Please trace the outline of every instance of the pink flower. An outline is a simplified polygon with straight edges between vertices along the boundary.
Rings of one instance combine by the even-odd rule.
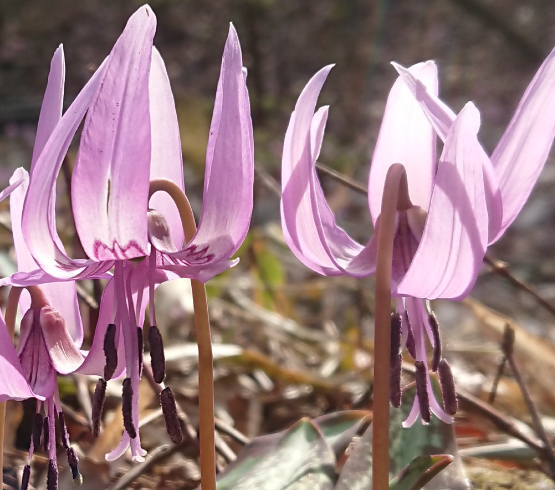
[[[475,282],[488,244],[499,238],[521,209],[545,161],[555,133],[555,99],[551,97],[555,66],[553,53],[546,61],[527,90],[511,123],[490,160],[476,139],[481,117],[471,102],[456,116],[437,99],[437,69],[433,62],[420,63],[407,70],[396,65],[400,74],[389,95],[370,170],[368,200],[373,223],[379,230],[382,196],[386,175],[391,165],[399,163],[404,166],[408,181],[408,192],[412,206],[397,213],[392,266],[392,294],[396,297],[397,313],[392,319],[402,340],[393,340],[393,346],[407,347],[417,366],[417,394],[412,411],[404,425],[412,425],[420,413],[424,422],[429,421],[430,411],[447,423],[457,408],[450,367],[442,357],[439,330],[436,320],[425,300],[440,298],[460,299],[466,296]],[[322,107],[314,114],[317,97],[330,70],[330,65],[317,73],[303,90],[292,115],[285,139],[282,163],[282,222],[285,238],[293,253],[308,267],[323,275],[347,275],[364,278],[376,272],[377,234],[364,245],[358,243],[336,224],[334,215],[327,204],[315,170],[321,146],[329,107]],[[426,353],[426,336],[433,347],[432,370],[438,371],[444,394],[443,408],[436,402],[428,376]],[[441,157],[436,161],[436,132],[445,144]],[[392,351],[392,368],[397,354]]]
[[[140,460],[145,453],[140,444],[138,425],[138,385],[142,368],[142,328],[146,304],[150,301],[149,343],[159,345],[155,379],[163,386],[163,350],[154,312],[154,288],[163,281],[177,277],[194,278],[203,282],[236,264],[239,260],[229,260],[246,236],[252,211],[254,170],[252,124],[240,46],[235,29],[231,25],[224,52],[207,150],[203,208],[197,232],[189,243],[183,245],[184,233],[176,207],[170,196],[160,193],[149,196],[151,180],[168,179],[184,191],[182,154],[175,105],[163,60],[152,44],[157,20],[149,6],[142,6],[132,17],[107,58],[56,125],[31,169],[29,188],[23,211],[22,229],[25,242],[40,269],[14,275],[3,283],[23,286],[55,281],[68,281],[105,276],[113,267],[113,276],[103,294],[101,314],[91,349],[78,372],[103,376],[95,393],[96,416],[100,417],[107,379],[126,374],[122,392],[125,431],[120,444],[107,458],[118,458],[130,445],[133,458]],[[72,203],[78,236],[89,259],[72,259],[67,255],[57,234],[54,208],[56,179],[66,152],[86,113],[85,121],[72,180]],[[55,76],[56,80],[45,104],[58,105],[63,96],[63,58],[62,67]],[[163,392],[162,409],[176,403],[168,387]],[[169,433],[174,440],[182,435]],[[164,411],[166,417],[178,416]]]

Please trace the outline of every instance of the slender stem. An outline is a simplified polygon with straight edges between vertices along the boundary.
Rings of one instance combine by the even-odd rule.
[[[199,357],[199,429],[201,484],[202,490],[216,490],[216,478],[215,471],[216,465],[215,448],[214,407],[213,360],[209,317],[206,292],[204,284],[192,279],[191,281],[197,341]],[[171,181],[163,179],[152,180],[150,186],[150,196],[158,191],[165,191],[172,197],[179,211],[185,236],[185,241],[189,242],[196,233],[196,223],[188,199],[180,188]]]
[[[6,307],[5,318],[8,334],[13,342],[15,327],[15,323],[17,312],[18,301],[22,292],[22,288],[16,287],[12,287],[9,294]],[[0,474],[3,475],[3,453],[5,432],[6,402],[2,402],[0,405]]]
[[[385,490],[389,488],[389,410],[390,376],[391,310],[391,282],[393,247],[396,214],[399,207],[404,207],[405,202],[399,203],[398,197],[404,197],[405,193],[399,190],[401,185],[406,186],[406,175],[403,165],[395,164],[389,168],[385,181],[378,230],[377,261],[375,295],[375,322],[373,396],[372,468],[372,477],[373,489]]]
[[[513,373],[513,375],[520,389],[531,416],[535,431],[537,435],[543,443],[545,448],[545,457],[550,469],[550,475],[553,480],[555,473],[555,451],[544,428],[541,418],[532,400],[532,398],[513,356],[513,349],[515,338],[515,332],[508,323],[505,326],[504,336],[501,345],[502,350]]]

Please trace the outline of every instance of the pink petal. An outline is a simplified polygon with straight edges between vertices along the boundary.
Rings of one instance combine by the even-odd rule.
[[[93,99],[87,115],[72,179],[72,200],[76,226],[83,247],[88,256],[97,260],[127,259],[147,255],[148,245],[146,219],[151,151],[151,140],[149,110],[149,74],[151,63],[152,43],[157,21],[150,7],[142,6],[129,20],[122,34],[114,46],[105,67],[99,90]]]
[[[127,432],[124,431],[121,439],[117,446],[109,453],[104,456],[107,461],[114,461],[123,456],[129,447],[131,440]]]
[[[235,266],[239,263],[239,259],[216,262],[215,264],[204,266],[191,266],[177,261],[173,264],[169,264],[158,266],[163,270],[172,272],[181,278],[188,278],[197,280],[200,282],[205,283],[217,275]]]
[[[85,359],[83,363],[77,370],[78,373],[90,375],[103,376],[106,362],[104,351],[104,340],[108,325],[114,322],[114,318],[115,306],[114,302],[115,296],[115,282],[113,277],[107,284],[103,292],[100,305],[99,315],[91,349],[85,355]],[[123,337],[120,326],[118,330],[119,334],[116,340],[118,359],[117,366],[113,378],[121,377],[125,371],[125,351],[123,341]]]
[[[491,241],[496,241],[514,220],[524,205],[536,182],[549,154],[555,134],[555,48],[544,62],[527,88],[519,104],[511,121],[493,153],[491,158],[498,180],[503,202],[503,220],[501,228],[496,237]]]
[[[80,367],[84,360],[82,355],[78,348],[74,343],[66,327],[64,318],[58,311],[48,307],[43,307],[40,311],[40,325],[42,329],[42,335],[53,366],[58,373],[65,374],[73,372]]]
[[[374,224],[380,214],[385,177],[390,166],[395,163],[402,163],[407,173],[410,197],[413,204],[427,210],[429,205],[435,168],[436,135],[417,102],[400,77],[395,82],[390,92],[372,160],[369,179],[369,205]],[[438,85],[436,65],[432,62],[425,62],[413,66],[408,70],[423,83],[433,95],[437,95]]]
[[[392,63],[395,68],[411,92],[420,104],[426,115],[440,138],[445,142],[449,130],[455,118],[453,111],[448,107],[434,94],[429,93],[424,84],[405,68],[395,63]],[[481,146],[480,147],[478,156],[482,164],[488,209],[489,223],[489,229],[488,233],[490,244],[498,234],[501,227],[504,213],[501,194],[497,178],[491,162],[489,158]]]
[[[375,268],[375,248],[372,240],[364,247],[353,240],[335,223],[335,218],[326,201],[315,171],[315,162],[319,153],[327,117],[327,107],[322,108],[314,114],[317,99],[323,84],[332,67],[328,66],[318,72],[309,82],[301,94],[292,115],[285,138],[282,162],[282,187],[283,191],[281,205],[282,225],[286,242],[300,261],[315,271],[325,275],[337,275],[346,273],[357,276],[371,275]]]
[[[75,343],[80,346],[83,339],[83,327],[80,314],[75,284],[74,282],[54,282],[41,285],[41,289],[51,305],[60,312],[66,323],[67,330]],[[14,191],[10,199],[10,210],[12,226],[12,233],[19,272],[30,272],[36,270],[38,266],[27,247],[21,227],[22,210],[29,182],[27,172],[21,168],[15,171],[10,181],[24,180],[23,184]],[[30,305],[29,294],[21,296],[20,307],[22,312],[26,312]]]
[[[0,403],[9,399],[20,400],[33,397],[37,397],[31,389],[23,373],[23,370],[11,339],[8,334],[6,325],[2,315],[0,312],[0,371],[2,375],[0,378]],[[44,397],[38,396],[43,401]]]
[[[33,167],[55,127],[62,117],[65,74],[65,64],[63,47],[60,45],[53,56],[46,89],[44,95],[37,127],[37,131],[31,164],[31,172],[33,171]]]
[[[192,265],[206,265],[229,259],[235,253],[247,234],[252,212],[253,202],[254,161],[253,134],[249,100],[246,85],[246,76],[243,70],[241,49],[235,29],[231,24],[223,56],[207,150],[203,205],[197,233],[184,250],[176,253],[175,257],[186,261]]]
[[[51,136],[37,160],[33,168],[33,178],[29,184],[28,195],[25,201],[22,220],[22,231],[27,245],[34,258],[46,274],[62,278],[73,278],[86,275],[90,267],[92,271],[98,271],[99,263],[83,260],[72,260],[66,255],[56,230],[55,213],[54,214],[56,180],[61,164],[73,137],[99,86],[105,66],[103,64],[83,89],[69,108],[53,131]]]
[[[20,326],[20,338],[16,350],[22,367],[22,371],[33,392],[45,398],[50,398],[56,388],[56,373],[52,365],[51,360],[43,339],[42,331],[39,324],[38,318],[39,310],[28,310],[23,316]]]
[[[152,144],[151,153],[150,180],[162,178],[170,180],[176,184],[184,191],[182,151],[178,122],[174,100],[164,62],[158,51],[155,47],[153,51],[149,85],[149,99]],[[149,206],[163,215],[168,225],[173,242],[181,249],[184,241],[184,234],[179,213],[173,200],[166,193],[158,192],[150,199]]]
[[[408,271],[398,290],[401,295],[432,299],[440,297],[458,299],[462,298],[469,292],[475,281],[486,250],[488,237],[488,218],[482,168],[480,161],[480,147],[476,137],[479,126],[479,113],[473,104],[468,103],[456,119],[447,136],[444,150],[439,164],[428,215],[421,242]]]

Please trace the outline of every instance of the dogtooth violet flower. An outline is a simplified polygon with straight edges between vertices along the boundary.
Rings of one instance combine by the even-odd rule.
[[[47,489],[58,488],[58,476],[55,426],[57,422],[74,480],[82,479],[78,469],[78,457],[70,445],[59,397],[56,374],[67,374],[76,370],[83,363],[84,357],[79,349],[83,340],[83,330],[74,282],[55,282],[38,286],[29,286],[30,295],[24,291],[13,297],[11,292],[6,314],[11,323],[15,321],[15,303],[19,296],[19,305],[23,315],[20,327],[19,341],[15,350],[4,319],[0,313],[0,353],[2,376],[0,383],[0,401],[11,399],[20,400],[32,397],[36,399],[36,408],[30,445],[28,463],[24,469],[21,489],[27,490],[30,478],[30,463],[34,451],[42,446],[48,453]],[[33,168],[49,136],[61,118],[62,104],[60,87],[63,83],[64,62],[63,51],[61,45],[53,56],[49,78],[39,119],[31,166]],[[21,227],[22,208],[29,182],[27,171],[19,167],[10,180],[10,186],[0,193],[0,200],[10,195],[10,208],[14,246],[17,259],[18,271],[33,271],[37,265],[26,246]],[[100,314],[106,316],[106,307]]]
[[[113,268],[113,275],[104,292],[102,302],[109,301],[114,305],[107,321],[98,324],[91,348],[78,372],[101,375],[93,402],[96,433],[99,426],[107,380],[125,374],[122,397],[125,430],[120,443],[106,458],[118,458],[130,445],[133,458],[140,459],[145,453],[140,444],[138,429],[138,387],[142,366],[143,335],[142,328],[146,303],[150,302],[150,327],[148,332],[154,378],[162,386],[161,403],[170,437],[175,441],[181,438],[173,394],[162,384],[165,376],[162,339],[156,325],[153,303],[155,286],[168,279],[187,276],[204,282],[238,262],[229,260],[246,236],[252,211],[254,166],[252,126],[246,80],[239,43],[235,29],[231,26],[224,50],[207,150],[203,206],[196,235],[186,245],[178,211],[168,195],[157,193],[150,196],[150,182],[162,179],[171,181],[184,193],[182,154],[175,106],[163,60],[152,44],[156,22],[154,13],[145,5],[132,16],[109,56],[80,93],[54,129],[31,172],[28,192],[23,209],[22,228],[25,241],[40,270],[12,275],[5,283],[24,286],[50,281],[69,281],[97,277]],[[86,113],[85,121],[72,179],[72,205],[78,236],[89,259],[72,259],[64,252],[56,230],[54,207],[56,178],[69,145]]]
[[[314,114],[318,95],[332,66],[328,66],[318,72],[309,82],[298,99],[285,136],[282,164],[282,188],[281,215],[285,238],[292,251],[306,266],[323,275],[345,275],[364,277],[375,274],[382,195],[389,167],[401,164],[405,169],[408,185],[407,205],[397,210],[392,255],[392,294],[396,299],[396,313],[392,315],[391,388],[390,392],[392,405],[399,406],[401,397],[400,382],[401,359],[400,350],[404,345],[415,360],[417,394],[411,411],[404,425],[409,426],[421,415],[423,423],[429,422],[432,412],[444,422],[451,422],[457,406],[451,369],[442,355],[438,323],[425,300],[439,298],[459,299],[466,295],[474,283],[487,246],[490,221],[487,204],[491,191],[483,168],[490,160],[480,160],[481,150],[477,138],[480,121],[479,113],[472,103],[467,104],[448,129],[442,154],[436,164],[436,136],[433,128],[401,79],[397,79],[390,92],[371,165],[368,196],[369,206],[376,232],[366,245],[359,244],[337,225],[333,214],[326,201],[314,166],[320,152],[329,107],[322,107]],[[432,63],[420,63],[409,69],[433,95],[437,93],[437,70]],[[438,372],[443,393],[443,407],[436,401],[429,378],[426,351],[426,337],[433,347],[431,369]]]

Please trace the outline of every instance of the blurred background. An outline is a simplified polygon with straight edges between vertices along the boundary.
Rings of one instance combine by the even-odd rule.
[[[311,76],[326,64],[336,64],[322,92],[319,103],[332,105],[320,161],[366,186],[371,156],[389,90],[396,77],[391,60],[407,66],[430,58],[438,62],[441,97],[457,112],[469,99],[475,102],[482,114],[481,143],[491,153],[505,129],[526,86],[555,43],[555,4],[550,0],[240,0],[153,0],[150,4],[159,19],[155,43],[166,62],[176,100],[181,129],[187,191],[197,214],[201,205],[206,142],[223,47],[230,21],[235,25],[241,41],[248,79],[255,133],[255,165],[279,183],[283,137],[296,99]],[[52,53],[63,42],[67,66],[65,106],[70,103],[107,54],[130,16],[142,3],[130,0],[1,0],[0,5],[0,188],[5,185],[16,166],[29,167],[36,124]],[[302,267],[280,241],[279,200],[267,178],[255,180],[255,205],[252,231],[241,253],[241,266],[211,288],[212,298],[227,300],[252,313],[253,305],[293,318],[314,329],[347,333],[354,329],[369,335],[373,327],[371,281],[355,281],[348,278],[321,279]],[[551,156],[525,209],[500,242],[490,249],[491,257],[508,262],[512,274],[534,286],[547,301],[555,302],[555,196],[555,167]],[[481,374],[479,392],[486,392],[499,360],[498,333],[476,321],[476,309],[438,301],[434,306],[448,336],[448,359],[458,368],[457,382],[465,383],[461,373]],[[553,316],[541,309],[534,299],[485,267],[472,294],[483,304],[506,314],[542,339],[555,339]],[[282,365],[312,369],[330,358],[278,353],[273,344],[248,328],[251,317],[231,335],[225,331],[235,325],[224,303],[216,303],[215,338],[257,347]],[[366,241],[373,233],[366,198],[325,175],[321,176],[329,201],[340,222],[357,240]],[[291,412],[268,401],[256,422],[245,421],[248,435],[274,430],[319,406],[324,412],[334,405],[328,398],[324,404],[307,397],[307,405],[298,406]],[[58,226],[65,241],[76,240],[66,198],[60,192]],[[555,386],[539,385],[536,394],[544,411],[555,416]],[[226,288],[231,276],[234,286],[247,279],[247,293],[241,297]],[[334,368],[350,370],[368,364],[354,358]],[[509,387],[508,410],[517,416],[526,411],[513,400]],[[11,244],[9,232],[1,231],[0,244],[6,251]],[[481,350],[484,340],[475,336],[480,330],[493,343]],[[540,369],[545,359],[538,359],[528,369]],[[302,389],[288,400],[306,397]],[[0,265],[9,272],[2,253]],[[66,182],[61,174],[60,187]]]
[[[278,179],[283,136],[297,96],[311,76],[324,65],[336,63],[319,102],[332,105],[321,161],[366,184],[370,158],[388,92],[397,75],[389,63],[393,60],[406,65],[433,58],[439,66],[441,97],[456,111],[469,99],[476,103],[482,114],[481,140],[488,152],[494,148],[532,75],[555,44],[555,7],[550,0],[392,0],[238,0],[155,0],[151,4],[159,20],[155,42],[166,62],[178,106],[189,189],[202,180],[205,146],[222,51],[230,21],[234,23],[240,36],[249,83],[256,140],[256,163]],[[52,53],[63,42],[67,65],[66,106],[71,101],[109,51],[131,13],[142,3],[136,1],[84,0],[3,0],[0,5],[0,184],[4,184],[15,167],[29,164],[35,126]],[[533,267],[533,281],[554,279],[555,264],[536,264],[534,260],[549,253],[554,239],[552,204],[539,195],[544,187],[548,197],[555,174],[549,165],[533,198],[516,224],[495,251],[514,266]],[[333,207],[339,211],[345,227],[363,241],[370,233],[360,222],[370,223],[364,197],[351,194],[324,177]],[[265,188],[258,185],[254,224],[261,224],[278,217],[278,209]],[[526,228],[525,245],[514,232],[519,226]]]

